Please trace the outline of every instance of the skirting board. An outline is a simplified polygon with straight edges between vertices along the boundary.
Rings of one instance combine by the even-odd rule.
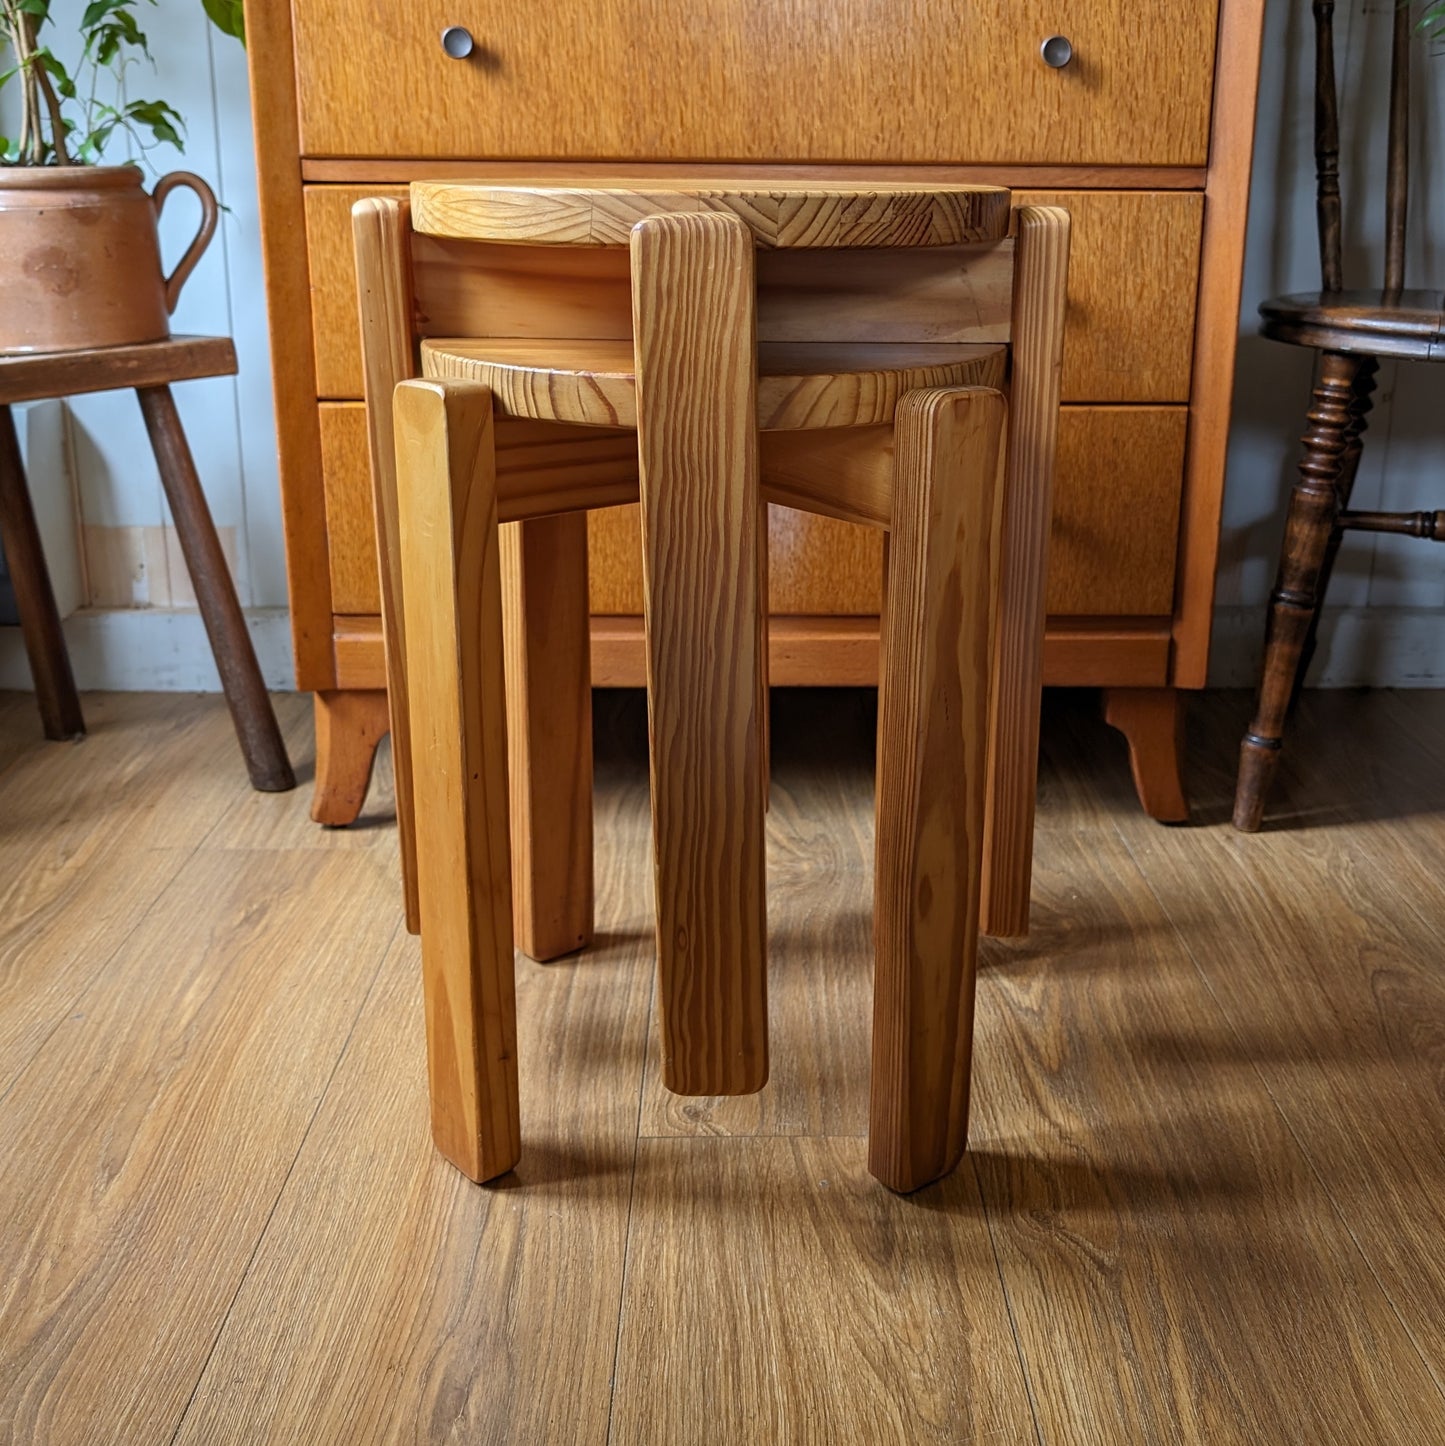
[[[1309,687],[1445,687],[1445,609],[1331,609],[1327,608],[1322,616],[1316,657],[1306,682]],[[1208,681],[1212,687],[1256,687],[1261,671],[1266,604],[1250,607],[1225,607],[1215,612]]]
[[[77,684],[83,690],[218,692],[221,686],[200,614],[194,610],[130,609],[122,610],[81,610],[62,623]],[[289,691],[295,687],[288,614],[284,609],[254,609],[245,614],[264,680],[272,690]],[[32,686],[19,628],[0,628],[0,688],[26,690]]]

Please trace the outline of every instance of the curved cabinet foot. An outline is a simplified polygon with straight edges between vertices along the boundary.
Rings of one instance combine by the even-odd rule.
[[[389,730],[387,695],[384,690],[335,690],[317,692],[314,696],[316,752],[316,773],[311,815],[314,822],[330,826],[345,826],[355,821],[365,803],[378,744]]]
[[[1151,817],[1160,822],[1187,822],[1189,807],[1183,783],[1184,721],[1183,693],[1175,688],[1117,688],[1104,690],[1104,721],[1124,734],[1128,745],[1133,779],[1141,805]]]

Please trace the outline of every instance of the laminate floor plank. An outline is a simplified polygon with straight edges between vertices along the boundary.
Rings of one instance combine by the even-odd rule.
[[[1036,1435],[1007,1307],[972,1172],[965,1168],[914,1200],[891,1195],[867,1174],[864,1143],[856,1138],[714,1138],[642,1140],[639,1145],[610,1446],[674,1446],[678,1443],[767,1443],[772,1446],[854,1442],[877,1446],[919,1446],[923,1443],[1033,1442]]]
[[[1225,1016],[1230,1030],[1197,1049],[1200,1062],[1246,1062],[1255,1068],[1435,1379],[1445,1382],[1445,1021],[1445,959],[1438,922],[1445,917],[1445,836],[1439,816],[1416,808],[1445,772],[1404,728],[1389,728],[1399,699],[1305,695],[1271,804],[1272,827],[1257,835],[1237,835],[1225,822],[1233,786],[1232,758],[1249,703],[1241,697],[1208,698],[1198,706],[1195,782],[1203,813],[1221,822],[1191,829],[1160,829],[1133,810],[1116,782],[1101,771],[1095,779],[1102,803]],[[1058,766],[1078,780],[1092,776],[1088,730],[1072,737],[1054,734]],[[1434,1430],[1445,1438],[1445,1400],[1441,1399]]]
[[[34,750],[54,745],[45,739],[34,695],[4,690],[0,695],[0,774]]]
[[[429,1137],[419,943],[399,935],[330,1088],[178,1436],[178,1442],[373,1443],[391,1442],[602,1443],[606,1435],[653,961],[649,899],[639,884],[648,871],[646,763],[638,760],[622,775],[599,766],[597,885],[599,944],[587,953],[545,966],[517,958],[517,996],[523,1154],[519,1168],[492,1187],[476,1187],[437,1154]]]
[[[1029,941],[987,943],[981,978],[972,1151],[1046,1442],[1419,1443],[1444,1419],[1435,1382],[1263,1080],[1258,1057],[1239,1042],[1180,934],[1201,917],[1231,920],[1235,900],[1198,879],[1191,918],[1172,922],[1118,839],[1100,831],[1041,836],[1035,866],[1035,927]]]
[[[226,854],[202,851],[187,861],[142,922],[24,1069],[0,1107],[0,1282],[0,1401],[0,1440],[7,1443],[158,1442],[171,1440],[396,926],[395,913],[343,857],[294,852]]]

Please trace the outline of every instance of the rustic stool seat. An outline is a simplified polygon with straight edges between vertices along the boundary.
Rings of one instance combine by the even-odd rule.
[[[587,945],[593,928],[586,509],[639,501],[648,679],[662,1082],[683,1095],[750,1094],[768,1079],[764,817],[767,782],[766,505],[777,502],[885,530],[887,555],[880,691],[870,1169],[893,1189],[912,1190],[954,1167],[966,1140],[975,956],[982,912],[999,933],[1027,928],[1048,508],[1057,427],[1068,217],[1057,209],[1018,207],[997,187],[798,183],[762,189],[710,180],[598,186],[413,182],[410,204],[364,200],[353,211],[408,923],[421,931],[434,1139],[447,1156],[478,1181],[507,1172],[519,1157],[512,942],[542,959]],[[438,269],[412,264],[413,231],[446,241]]]
[[[156,342],[61,352],[0,356],[0,531],[15,590],[23,635],[46,736],[58,740],[84,734],[84,723],[53,592],[41,546],[10,408],[12,404],[122,388],[135,390],[253,788],[264,791],[289,791],[296,783],[170,387],[174,382],[236,373],[235,347],[227,337],[176,336]]]
[[[1292,294],[1261,303],[1261,334],[1270,339],[1332,351],[1419,360],[1445,359],[1445,291],[1407,290],[1391,293],[1377,289]]]
[[[972,385],[997,388],[1005,378],[1006,346],[957,343],[877,346],[864,343],[775,342],[758,344],[757,420],[760,431],[787,431],[868,426],[890,422],[902,393],[917,388]],[[630,340],[491,339],[475,341],[438,338],[421,344],[423,376],[472,380],[489,386],[499,415],[576,424],[636,428],[636,362]]]

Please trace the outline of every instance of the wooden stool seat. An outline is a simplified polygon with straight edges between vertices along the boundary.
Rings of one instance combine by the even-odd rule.
[[[627,246],[633,225],[646,218],[661,215],[712,213],[733,215],[744,222],[757,249],[881,248],[980,244],[1007,236],[1013,202],[1005,188],[973,185],[918,186],[901,183],[834,181],[763,187],[721,184],[715,179],[669,177],[585,187],[548,182],[413,182],[410,193],[414,230],[428,235],[490,242],[574,246]]]
[[[756,417],[761,431],[789,431],[870,426],[890,423],[902,394],[916,388],[972,385],[998,388],[1004,378],[1008,350],[1004,345],[966,344],[871,345],[866,343],[759,343]],[[421,343],[423,376],[472,380],[486,385],[501,416],[634,429],[637,423],[635,358],[631,341],[491,338],[477,341],[438,339]]]
[[[1445,292],[1422,290],[1403,290],[1394,294],[1375,289],[1292,294],[1267,300],[1260,307],[1262,335],[1270,339],[1332,351],[1419,360],[1445,360]]]
[[[175,336],[158,342],[63,352],[0,356],[0,526],[46,737],[62,739],[84,734],[84,722],[36,524],[10,410],[11,404],[124,388],[135,390],[253,788],[264,791],[286,791],[296,783],[170,387],[174,382],[236,373],[235,349],[229,337]]]

